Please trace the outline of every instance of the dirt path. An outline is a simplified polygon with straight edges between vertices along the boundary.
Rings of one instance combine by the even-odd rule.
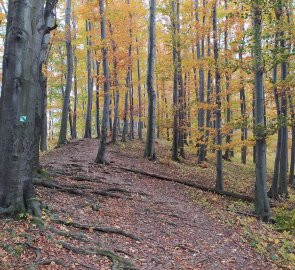
[[[108,154],[108,159],[112,163],[108,166],[98,166],[93,163],[96,154],[97,140],[84,140],[75,142],[51,152],[41,159],[45,169],[54,173],[56,182],[64,186],[74,186],[84,191],[83,195],[74,195],[49,189],[39,188],[39,193],[53,211],[62,219],[84,224],[92,224],[122,229],[139,237],[140,242],[117,234],[97,234],[90,229],[87,234],[90,239],[99,241],[103,247],[113,250],[134,262],[139,269],[157,270],[192,269],[276,269],[276,267],[263,260],[246,244],[241,241],[238,234],[223,227],[214,220],[206,210],[191,201],[187,188],[179,184],[170,183],[120,170],[116,166],[121,165],[132,167],[137,165],[151,172],[155,171],[169,174],[169,167],[144,161],[136,151],[128,151],[124,154],[119,151],[118,147],[111,147]],[[103,262],[98,263],[97,255],[88,257],[88,266],[80,266],[84,258],[81,254],[79,269],[86,269],[91,266],[95,269],[108,269]],[[109,190],[104,196],[96,195],[93,191]],[[94,205],[101,208],[96,212],[90,207]],[[83,248],[91,247],[83,243]],[[68,260],[75,254],[70,253]],[[75,232],[79,230],[70,228]]]

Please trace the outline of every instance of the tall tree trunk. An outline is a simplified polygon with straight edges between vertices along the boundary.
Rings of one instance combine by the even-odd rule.
[[[282,86],[281,101],[281,121],[282,125],[281,129],[282,137],[281,149],[280,158],[279,183],[278,192],[279,196],[286,198],[288,197],[288,118],[288,95],[285,84]],[[285,35],[283,28],[285,24],[284,21],[285,20],[283,12],[283,5],[281,0],[277,0],[278,9],[277,12],[277,23],[279,24],[280,32],[280,49],[283,55],[286,53],[286,44],[284,35]],[[285,57],[286,56],[282,56],[281,69],[281,80],[283,84],[287,77],[288,73],[287,63]]]
[[[255,208],[256,214],[260,216],[265,221],[269,220],[270,214],[270,207],[266,189],[266,142],[264,109],[264,105],[265,99],[264,99],[263,76],[263,69],[262,46],[261,36],[262,28],[262,15],[261,4],[259,0],[255,0],[252,5],[253,24],[254,44],[254,60],[255,82],[255,127],[256,149],[256,173],[255,196]]]
[[[184,143],[185,135],[185,122],[184,101],[185,103],[184,96],[184,87],[182,73],[182,59],[181,55],[180,36],[180,29],[181,31],[180,22],[180,1],[178,0],[176,2],[176,14],[177,36],[177,68],[178,76],[179,92],[178,97],[179,101],[179,155],[183,158],[185,158]]]
[[[100,62],[96,61],[96,128],[97,138],[100,138],[101,134],[100,121],[100,105],[99,88],[99,84],[100,66]]]
[[[89,31],[90,33],[92,29],[91,23],[88,19],[86,22],[86,32],[88,32],[87,41],[87,80],[88,92],[87,107],[86,116],[85,131],[84,138],[91,138],[92,136],[92,111],[93,91],[93,87],[92,66],[92,60],[91,45],[92,47],[91,35],[89,35]]]
[[[117,45],[114,40],[113,37],[113,29],[111,24],[109,21],[109,27],[111,38],[112,36],[111,40],[113,52],[113,57],[114,77],[115,95],[114,100],[115,98],[114,107],[114,118],[112,136],[112,143],[116,144],[117,138],[118,129],[119,121],[119,100],[120,96],[119,89],[118,72],[117,54]]]
[[[61,121],[61,125],[58,144],[59,145],[65,144],[67,141],[67,124],[69,109],[70,101],[70,97],[72,86],[73,64],[72,42],[71,39],[71,0],[66,0],[65,24],[66,32],[66,41],[67,63],[67,70],[66,87],[63,101],[62,114]]]
[[[73,116],[72,137],[72,139],[77,139],[77,112],[78,94],[78,89],[77,74],[77,70],[78,62],[76,52],[76,46],[77,45],[73,46],[73,52],[74,76],[74,97]],[[76,42],[77,38],[77,30],[76,19],[73,15],[72,19],[72,23],[74,31],[74,37],[73,37]]]
[[[125,92],[124,106],[124,110],[123,127],[122,138],[122,142],[126,142],[126,140],[128,132],[128,87]],[[126,85],[128,85],[127,78],[126,80]]]
[[[197,144],[199,145],[198,152],[198,163],[202,163],[205,159],[205,150],[204,137],[205,113],[204,109],[205,97],[205,85],[204,70],[203,66],[204,54],[204,35],[203,33],[201,39],[199,34],[197,34],[197,43],[196,48],[197,54],[197,58],[199,62],[202,62],[199,68],[199,91],[198,100],[200,107],[199,105],[198,116],[198,128],[201,135],[198,139],[199,143]],[[199,1],[195,0],[196,16],[196,21],[198,25],[199,23]],[[205,20],[205,16],[203,16],[203,20],[202,25],[204,28]]]
[[[103,68],[104,80],[104,101],[103,114],[100,140],[98,152],[96,159],[96,163],[103,164],[106,162],[105,158],[106,144],[108,133],[109,108],[110,106],[110,96],[109,92],[110,86],[110,77],[109,73],[108,54],[108,50],[106,45],[102,49]],[[106,30],[105,15],[105,11],[104,0],[99,0],[100,10],[101,22],[101,38],[102,42],[106,42]]]
[[[47,24],[47,18],[48,4],[54,1],[47,1],[46,6],[44,11],[44,1],[36,0],[23,0],[19,1],[9,1],[3,67],[2,92],[0,103],[0,133],[1,137],[0,146],[0,214],[13,213],[21,211],[28,210],[34,214],[41,215],[40,204],[34,199],[35,195],[33,189],[33,168],[34,152],[36,141],[34,138],[35,134],[35,119],[37,96],[40,89],[40,79],[41,71],[40,66],[43,64],[41,56],[41,46],[45,35],[49,33],[52,26]],[[39,26],[45,27],[40,31]]]
[[[217,172],[216,179],[216,188],[218,191],[222,191],[224,189],[223,184],[224,186],[223,179],[223,173],[222,150],[222,142],[221,121],[222,123],[221,114],[221,102],[220,79],[220,73],[218,61],[219,57],[218,39],[217,26],[217,1],[215,1],[213,8],[213,27],[214,49],[215,71],[216,104],[216,140],[217,144],[216,157],[216,168]]]
[[[295,170],[295,113],[293,99],[291,95],[289,96],[289,100],[292,124],[292,134],[291,153],[290,169],[289,176],[289,182],[292,187],[295,187],[295,180],[294,176]]]
[[[137,38],[136,37],[137,47],[137,66],[138,84],[138,105],[139,115],[138,130],[138,134],[139,140],[143,140],[142,131],[143,127],[143,123],[142,119],[143,115],[142,108],[142,101],[141,84],[141,73],[140,68],[139,51],[139,47]]]
[[[226,80],[226,100],[227,104],[226,113],[226,122],[229,127],[230,125],[231,120],[232,116],[231,107],[231,102],[230,85],[230,80],[231,78],[229,73],[228,54],[228,16],[226,16],[225,27],[224,37],[225,55],[225,62],[226,70],[225,74]],[[230,159],[233,155],[233,150],[232,150],[230,145],[232,138],[232,130],[230,130],[226,137],[226,140],[227,148],[224,155],[225,160],[230,161]],[[225,0],[225,9],[227,12],[228,8],[228,4],[227,0]]]
[[[247,112],[246,105],[246,99],[244,81],[244,77],[242,74],[240,77],[241,86],[240,87],[240,105],[242,121],[241,136],[242,145],[241,150],[241,162],[244,164],[248,163],[247,162],[247,147],[246,142],[248,138],[247,120],[247,116],[246,113]],[[244,47],[243,45],[244,41],[244,37],[239,47],[239,59],[241,67],[242,67],[243,59],[243,51]],[[242,26],[240,30],[244,31],[244,26]]]
[[[148,104],[148,123],[146,141],[145,151],[144,156],[152,161],[156,159],[155,147],[156,125],[156,93],[154,87],[154,68],[155,64],[156,44],[156,0],[150,0],[150,6],[149,29],[148,49],[147,70],[147,82]]]
[[[173,88],[173,110],[174,114],[173,127],[173,132],[172,153],[172,159],[176,161],[178,161],[179,136],[179,124],[178,126],[179,119],[178,88],[179,87],[178,80],[178,65],[177,44],[177,37],[178,39],[177,30],[177,20],[176,1],[174,0],[171,3],[171,14],[172,32],[173,54],[173,69],[174,73]]]

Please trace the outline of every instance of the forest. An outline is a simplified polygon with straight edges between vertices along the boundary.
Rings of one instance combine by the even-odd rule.
[[[264,269],[295,269],[295,17],[295,0],[15,0],[0,0],[0,270],[67,269],[129,270]]]

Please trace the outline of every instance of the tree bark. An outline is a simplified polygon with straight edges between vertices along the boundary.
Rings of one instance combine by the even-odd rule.
[[[214,53],[215,67],[216,101],[216,107],[217,105],[216,112],[216,140],[217,144],[216,155],[216,168],[217,172],[216,177],[216,188],[218,191],[222,191],[224,189],[223,176],[222,148],[221,150],[222,145],[222,141],[221,124],[222,120],[221,117],[221,102],[220,79],[220,73],[218,60],[219,58],[218,40],[217,25],[217,1],[215,1],[213,8],[213,25]]]
[[[72,42],[71,39],[71,9],[72,4],[71,0],[66,0],[65,24],[66,28],[66,41],[67,63],[67,70],[66,87],[63,102],[62,112],[61,123],[59,138],[58,145],[66,144],[67,140],[67,124],[70,102],[70,97],[72,86],[73,64]]]
[[[150,6],[149,29],[148,49],[147,70],[147,82],[148,104],[148,123],[146,141],[145,151],[144,156],[152,161],[156,159],[155,147],[156,125],[156,94],[154,86],[154,68],[155,64],[156,44],[156,0],[150,0]]]
[[[102,49],[103,66],[104,82],[104,100],[103,115],[100,140],[98,152],[96,159],[96,163],[100,164],[104,164],[106,162],[105,158],[106,144],[108,133],[109,108],[110,106],[110,96],[109,92],[110,86],[110,77],[109,73],[108,54],[108,49],[105,45]],[[104,0],[100,0],[99,3],[100,13],[101,19],[100,24],[101,22],[101,38],[102,42],[106,42],[106,30],[105,15],[105,11]]]
[[[91,138],[92,136],[92,112],[93,92],[93,87],[92,66],[92,57],[91,48],[92,44],[91,37],[88,33],[87,40],[87,82],[88,90],[87,109],[86,114],[85,133],[84,138]],[[92,29],[91,23],[88,19],[86,22],[86,33],[88,32],[89,33]]]
[[[255,208],[256,214],[260,216],[263,221],[268,221],[270,217],[270,208],[269,201],[267,196],[266,187],[266,142],[264,108],[264,103],[263,72],[262,44],[261,38],[262,26],[262,14],[261,5],[259,0],[255,0],[252,5],[253,24],[254,46],[254,60],[255,82],[255,127],[256,149],[256,173],[255,196]]]
[[[47,1],[44,11],[44,5],[45,1],[35,0],[21,0],[19,1],[9,1],[3,67],[2,92],[0,103],[0,133],[1,137],[0,148],[0,214],[13,213],[27,210],[37,215],[41,215],[40,206],[34,198],[33,181],[32,182],[36,139],[35,141],[35,135],[37,95],[40,90],[40,78],[41,73],[40,65],[44,64],[41,60],[41,46],[45,35],[49,33],[49,28],[52,25],[47,25],[47,15],[48,7],[53,1]]]

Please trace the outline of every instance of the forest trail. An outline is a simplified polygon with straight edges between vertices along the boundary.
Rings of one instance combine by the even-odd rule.
[[[140,242],[118,234],[95,234],[91,232],[87,234],[91,239],[96,238],[104,248],[114,250],[133,261],[139,269],[159,270],[178,269],[275,269],[274,265],[269,265],[262,259],[248,246],[242,243],[238,234],[223,227],[210,217],[209,213],[191,200],[188,194],[188,188],[176,183],[170,183],[149,177],[120,170],[117,166],[144,168],[148,172],[160,171],[163,175],[169,173],[169,167],[148,162],[141,157],[141,152],[135,150],[120,152],[117,146],[110,147],[108,153],[109,166],[99,166],[94,163],[97,146],[97,140],[82,140],[71,143],[66,146],[53,151],[44,157],[42,162],[45,169],[55,174],[54,180],[61,185],[80,187],[86,193],[82,196],[68,194],[64,192],[46,192],[40,190],[40,194],[53,211],[57,213],[62,219],[84,224],[92,224],[117,228],[130,233],[140,238]],[[110,192],[103,197],[90,192],[108,190]],[[97,258],[93,258],[87,263],[97,269],[104,269],[95,267]],[[100,209],[94,212],[91,206],[99,204]]]
[[[65,146],[51,151],[42,157],[43,170],[51,175],[46,181],[42,180],[37,185],[37,194],[48,207],[45,219],[48,224],[44,231],[17,223],[15,234],[22,232],[32,236],[33,241],[29,242],[27,252],[6,269],[29,269],[23,265],[34,265],[35,269],[96,269],[100,270],[115,269],[177,270],[202,269],[277,269],[277,267],[261,258],[248,244],[243,242],[239,234],[218,222],[205,208],[193,201],[190,195],[190,188],[177,183],[169,182],[123,170],[118,167],[136,168],[150,172],[170,176],[175,169],[172,165],[149,162],[142,158],[142,149],[144,144],[137,144],[138,148],[131,146],[122,151],[122,146],[109,146],[107,157],[110,163],[107,167],[94,164],[98,142],[95,138],[71,142]]]

